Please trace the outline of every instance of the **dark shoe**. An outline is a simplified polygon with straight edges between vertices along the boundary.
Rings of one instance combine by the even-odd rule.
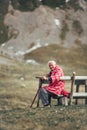
[[[45,104],[44,107],[51,107],[50,104]]]

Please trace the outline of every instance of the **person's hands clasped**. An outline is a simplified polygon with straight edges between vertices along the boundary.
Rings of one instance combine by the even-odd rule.
[[[45,76],[42,76],[41,78],[42,80],[46,80],[49,79]]]

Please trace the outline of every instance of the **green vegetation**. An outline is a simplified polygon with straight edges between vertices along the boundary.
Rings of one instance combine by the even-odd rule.
[[[80,99],[79,104],[80,105],[74,106],[75,100],[73,100],[73,105],[71,106],[66,107],[62,106],[55,106],[56,102],[56,100],[52,100],[52,107],[50,108],[43,108],[41,102],[40,104],[40,108],[36,108],[36,100],[33,106],[33,108],[30,108],[31,103],[36,93],[38,86],[38,80],[34,77],[41,75],[43,75],[47,73],[49,69],[47,65],[47,61],[50,59],[54,59],[60,62],[57,62],[62,66],[66,75],[72,75],[72,72],[75,71],[77,75],[87,75],[87,57],[85,60],[84,56],[84,52],[85,54],[87,49],[86,47],[82,48],[79,44],[79,51],[77,51],[77,48],[74,48],[70,51],[60,46],[55,45],[51,45],[51,46],[43,48],[39,48],[41,52],[41,55],[37,49],[34,54],[34,52],[32,53],[32,57],[30,53],[30,58],[34,58],[36,61],[40,63],[41,64],[36,65],[28,64],[22,61],[12,61],[13,64],[3,65],[0,64],[0,130],[52,130],[54,129],[57,130],[62,130],[64,129],[69,130],[78,129],[82,130],[87,128],[87,106],[85,105],[84,104],[84,100]],[[70,85],[72,84],[66,83],[66,87],[69,87],[66,89],[70,90]],[[77,63],[76,60],[75,60],[77,56],[79,55]],[[83,58],[79,58],[82,54]],[[71,56],[71,59],[68,58]],[[36,59],[35,57],[36,54]],[[73,63],[72,65],[70,64]]]
[[[4,25],[1,19],[0,18],[1,23],[0,21],[0,44],[1,44],[8,40],[8,34],[7,36],[8,31],[6,27]]]
[[[70,0],[68,4],[76,11],[78,10],[82,10],[83,12],[83,8],[79,5],[78,0]]]
[[[0,44],[6,41],[7,39],[8,41],[7,31],[8,31],[6,27],[4,25],[4,17],[7,11],[7,7],[8,5],[6,1],[1,0],[0,3]]]
[[[77,32],[78,35],[81,35],[84,31],[80,22],[81,21],[75,20],[74,19],[72,26],[74,28],[75,32]]]
[[[29,59],[33,59],[40,63],[46,64],[48,61],[49,60],[53,59],[55,60],[61,65],[65,67],[68,65],[68,69],[71,68],[71,69],[78,68],[75,70],[79,71],[76,73],[80,74],[82,73],[81,70],[83,68],[87,69],[87,57],[86,59],[87,53],[87,45],[81,46],[83,45],[81,45],[76,42],[75,47],[70,48],[66,48],[62,46],[56,44],[43,47],[39,48],[36,50],[30,53],[25,55],[24,59],[26,60]],[[85,71],[86,76],[87,75],[87,71]]]
[[[66,37],[66,35],[69,30],[67,23],[64,21],[63,22],[63,26],[62,27],[60,36],[61,40],[64,40]]]
[[[66,3],[65,5],[65,0],[55,0],[55,3],[54,0],[43,0],[42,3],[43,4],[53,8],[58,7],[65,7]]]

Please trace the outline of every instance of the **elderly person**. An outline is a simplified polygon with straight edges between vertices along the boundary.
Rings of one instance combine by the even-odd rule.
[[[65,81],[60,80],[60,77],[64,76],[64,73],[62,69],[59,65],[57,65],[55,61],[50,61],[49,60],[48,65],[50,69],[50,72],[45,76],[41,77],[41,80],[48,80],[49,82],[49,84],[48,85],[41,88],[39,92],[39,97],[42,101],[43,105],[46,106],[50,105],[50,101],[49,98],[50,96],[54,97],[58,95],[62,95],[61,94],[65,96],[66,97],[70,96],[69,95],[69,94],[65,89]]]

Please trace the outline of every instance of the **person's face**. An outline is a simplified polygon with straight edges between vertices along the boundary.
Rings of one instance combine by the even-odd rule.
[[[55,66],[55,65],[50,63],[49,66],[50,70],[54,70]]]

